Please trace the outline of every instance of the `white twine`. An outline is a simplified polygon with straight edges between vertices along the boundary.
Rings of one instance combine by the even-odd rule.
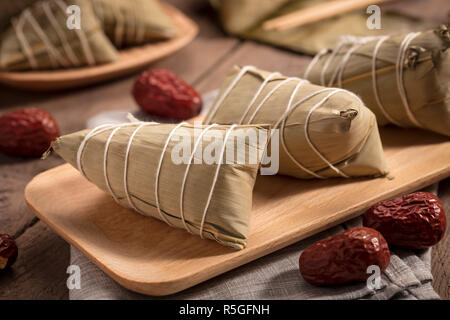
[[[309,74],[314,66],[315,66],[322,56],[323,56],[328,53],[328,49],[325,49],[325,48],[317,52],[319,53],[315,55],[305,71],[303,77],[304,79],[308,79]]]
[[[119,203],[117,196],[114,193],[110,184],[109,178],[107,174],[107,157],[110,145],[111,142],[113,137],[117,132],[117,131],[126,126],[136,125],[136,123],[125,123],[127,124],[122,124],[115,127],[108,137],[105,146],[103,162],[103,170],[105,182],[108,189],[114,200],[118,203]]]
[[[107,131],[112,130],[106,141],[103,157],[103,172],[106,185],[109,192],[117,203],[120,202],[112,189],[107,172],[107,158],[111,142],[115,134],[123,127],[137,125],[129,138],[126,149],[123,178],[124,180],[124,190],[129,206],[139,213],[145,215],[145,213],[138,209],[134,203],[129,193],[128,184],[128,164],[131,147],[134,139],[139,130],[145,126],[159,124],[155,122],[144,122],[140,121],[131,123],[117,124],[103,124],[93,129],[85,136],[80,145],[77,152],[77,165],[78,169],[83,176],[89,180],[84,171],[82,164],[82,156],[88,141],[93,137]],[[203,211],[199,233],[200,237],[203,238],[203,231],[207,213],[211,202],[213,193],[217,182],[220,168],[223,162],[223,158],[229,136],[237,125],[232,125],[227,131],[224,138],[224,143],[221,150],[219,160],[212,183],[208,198]],[[189,171],[193,159],[205,133],[214,127],[219,126],[216,124],[212,124],[203,129],[196,141],[184,174],[180,195],[180,215],[183,225],[188,232],[192,233],[185,220],[183,204],[184,200],[184,192]],[[159,199],[159,178],[163,160],[169,143],[176,130],[187,123],[183,122],[175,126],[170,132],[164,145],[158,165],[155,178],[155,196],[156,206],[161,219],[171,226],[173,226],[168,220],[161,210]]]
[[[283,114],[274,127],[278,127],[279,123],[286,119],[290,114],[302,104],[315,96],[324,92],[331,91],[331,93],[329,94],[310,109],[305,120],[304,134],[308,144],[310,147],[330,168],[341,176],[346,178],[350,177],[344,173],[327,160],[322,154],[313,144],[310,137],[308,128],[311,115],[316,109],[322,105],[333,95],[339,92],[343,92],[355,97],[362,105],[362,101],[357,96],[350,92],[346,90],[338,88],[323,88],[307,96],[296,102],[292,108]],[[307,169],[295,160],[294,162],[301,168],[310,174],[317,178],[324,179],[325,177],[319,175],[311,170]],[[292,155],[286,148],[288,156],[292,159],[296,159]],[[281,133],[282,140],[284,138],[284,127]]]
[[[241,69],[241,70],[221,96],[219,98],[214,106],[212,107],[210,112],[204,122],[206,124],[210,124],[211,119],[213,118],[216,113],[218,109],[225,99],[243,76],[250,70],[252,70],[256,69],[255,67],[251,66],[246,66]]]
[[[287,146],[284,133],[286,121],[287,117],[281,117],[283,118],[281,122],[281,137],[280,135],[281,142],[283,149],[290,159],[301,169],[311,175],[317,178],[323,178],[323,177],[310,170],[300,163],[290,152],[287,147]],[[288,114],[291,108],[293,101],[294,98],[297,92],[302,85],[308,81],[304,80],[303,80],[298,83],[290,97],[288,105],[283,115]],[[275,124],[274,128],[278,128],[280,121],[276,121],[278,122]],[[272,139],[273,134],[272,132],[271,137]]]
[[[144,215],[145,215],[145,213],[138,209],[133,202],[129,193],[128,186],[128,164],[130,151],[133,140],[138,131],[143,127],[147,125],[152,125],[155,123],[140,123],[136,128],[130,136],[126,151],[125,157],[124,172],[124,189],[126,197],[130,206],[131,207],[136,211]]]
[[[164,145],[159,162],[156,174],[155,183],[155,199],[158,212],[161,217],[168,225],[172,226],[172,225],[161,211],[159,200],[159,193],[158,189],[159,185],[159,180],[160,172],[162,164],[165,154],[166,150],[171,139],[176,130],[182,126],[188,124],[185,122],[181,122],[172,129],[169,134]]]
[[[309,128],[309,124],[310,116],[311,118],[313,112],[322,105],[333,95],[339,92],[347,92],[346,90],[340,89],[335,89],[334,91],[330,93],[319,102],[310,109],[307,115],[305,124],[304,128],[305,136],[309,145],[318,156],[334,171],[338,174],[345,178],[351,178],[343,172],[332,164],[326,158],[313,144],[310,138],[308,128]]]
[[[281,74],[277,72],[273,73],[272,73],[265,79],[251,101],[248,105],[243,114],[241,118],[238,123],[241,124],[253,105],[256,101],[258,97],[270,80],[277,76],[281,76]]]
[[[230,127],[227,131],[224,138],[224,142],[220,153],[219,160],[214,177],[210,191],[204,210],[201,222],[199,233],[200,236],[203,240],[203,233],[204,225],[208,209],[211,201],[215,186],[217,182],[219,171],[223,160],[221,159],[223,158],[227,143],[229,137],[232,132],[237,125],[235,124],[230,126]]]
[[[397,87],[398,87],[401,99],[408,117],[411,122],[418,127],[422,127],[421,125],[412,112],[409,105],[404,86],[403,71],[404,67],[403,66],[403,62],[405,58],[406,52],[411,41],[422,33],[418,32],[416,33],[410,33],[406,35],[402,42],[400,47],[396,65],[396,71]]]
[[[380,49],[382,44],[388,39],[389,39],[389,36],[384,36],[379,39],[379,40],[376,45],[373,52],[372,59],[372,85],[373,93],[375,97],[375,99],[380,110],[383,114],[390,122],[399,126],[403,126],[398,122],[391,116],[390,115],[384,107],[381,101],[378,93],[377,84],[377,76],[376,65],[378,53]]]
[[[115,125],[109,124],[104,124],[99,126],[98,126],[92,130],[87,134],[86,135],[80,144],[80,145],[77,152],[77,167],[80,172],[83,176],[89,180],[84,171],[81,161],[83,152],[87,143],[90,139],[96,135],[100,134],[109,130],[115,127]]]
[[[342,88],[342,77],[345,67],[347,64],[351,56],[361,45],[362,44],[359,43],[355,44],[347,51],[339,65],[337,69],[338,71],[338,87]],[[330,82],[328,86],[331,86],[334,82],[334,75]]]
[[[202,130],[194,145],[193,150],[191,154],[184,174],[180,195],[180,215],[183,225],[188,232],[192,233],[185,220],[183,202],[184,204],[184,194],[185,186],[191,164],[196,152],[198,147],[202,141],[202,138],[206,132],[212,128],[217,126],[217,124],[211,124]]]
[[[75,66],[79,65],[79,62],[75,54],[72,49],[70,44],[67,39],[64,32],[61,31],[61,28],[57,20],[50,7],[50,3],[46,1],[41,3],[43,9],[45,14],[46,14],[47,18],[50,22],[60,41],[68,59],[71,63],[74,67]]]
[[[297,78],[291,77],[285,79],[276,85],[262,100],[259,105],[255,109],[253,113],[250,117],[248,121],[249,124],[253,121],[256,115],[261,108],[272,95],[281,87],[289,82],[296,80],[300,80]]]
[[[337,44],[337,45],[325,62],[323,69],[321,71],[320,78],[321,84],[322,86],[326,86],[325,79],[325,75],[326,71],[334,58],[337,54],[343,45],[347,43],[345,42],[341,42]]]
[[[24,18],[22,14],[18,19],[14,17],[11,21],[14,30],[18,39],[23,52],[27,58],[29,64],[32,69],[37,69],[38,65],[35,59],[34,55],[24,34],[23,30],[24,22]]]
[[[60,65],[64,67],[68,67],[69,65],[67,61],[61,56],[57,49],[53,46],[51,42],[34,17],[30,11],[30,8],[28,8],[23,11],[23,15],[27,18],[37,35],[41,39],[45,46],[53,67],[57,67]]]
[[[92,66],[96,64],[95,58],[84,30],[83,31],[83,28],[79,29],[74,30],[76,34],[80,41],[81,47],[85,57],[88,65]],[[55,2],[63,12],[65,16],[66,15],[66,11],[67,5],[61,0],[55,0]]]

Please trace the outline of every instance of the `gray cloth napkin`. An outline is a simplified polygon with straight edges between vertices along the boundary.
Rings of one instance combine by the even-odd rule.
[[[433,278],[430,269],[431,249],[419,251],[402,250],[398,249],[391,251],[391,263],[381,277],[381,287],[377,290],[369,289],[365,283],[330,287],[319,287],[313,286],[304,281],[298,269],[298,261],[300,253],[316,241],[335,234],[349,228],[361,225],[363,219],[359,217],[347,222],[245,265],[177,294],[164,297],[151,297],[132,292],[124,288],[106,275],[75,248],[71,247],[71,264],[80,266],[81,272],[81,289],[70,290],[69,295],[71,300],[96,299],[187,299],[191,300],[204,299],[329,299],[397,299],[407,300],[428,299],[439,299],[439,295],[434,290],[431,284]],[[437,194],[437,184],[425,190]]]

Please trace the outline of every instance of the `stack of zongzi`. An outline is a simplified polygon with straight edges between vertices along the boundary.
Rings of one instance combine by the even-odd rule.
[[[402,127],[417,127],[433,131],[445,135],[450,136],[450,25],[443,25],[436,30],[406,34],[406,35],[359,38],[348,36],[342,38],[333,50],[324,50],[315,57],[304,73],[304,77],[315,83],[325,86],[335,86],[342,87],[358,94],[364,102],[376,115],[379,125],[392,123]]]
[[[85,130],[58,138],[52,145],[53,150],[82,173],[89,180],[103,190],[111,194],[120,205],[132,208],[141,214],[159,219],[174,227],[181,228],[193,234],[215,240],[224,245],[239,249],[244,248],[247,240],[252,202],[252,191],[262,157],[268,141],[269,131],[267,126],[254,125],[244,126],[195,126],[183,123],[177,125],[139,122],[117,125],[104,125],[92,130]]]
[[[356,95],[343,89],[319,87],[299,78],[289,78],[277,73],[271,73],[248,66],[243,68],[234,67],[222,86],[218,98],[206,117],[205,123],[236,124],[262,123],[271,125],[273,129],[279,129],[279,140],[275,138],[271,144],[279,143],[279,173],[301,178],[351,177],[362,176],[380,176],[388,173],[375,117]],[[278,131],[273,130],[274,137]]]

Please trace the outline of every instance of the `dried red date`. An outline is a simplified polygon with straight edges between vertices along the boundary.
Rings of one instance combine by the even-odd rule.
[[[185,120],[198,115],[201,109],[202,103],[200,95],[190,86],[177,76],[168,70],[164,69],[154,69],[145,71],[139,75],[134,84],[133,91],[133,95],[136,101],[142,110],[149,114],[162,117],[180,120]]]
[[[442,239],[446,229],[446,217],[441,202],[438,197],[430,193],[424,192],[416,192],[399,197],[394,199],[381,202],[371,207],[364,215],[363,225],[378,230],[390,245],[411,249],[420,249],[429,247],[434,245]]]
[[[317,242],[303,252],[300,257],[299,262],[300,271],[304,279],[311,284],[316,285],[330,285],[346,283],[356,281],[366,281],[371,274],[367,272],[367,268],[372,265],[378,266],[382,272],[389,266],[390,258],[390,253],[387,243],[381,234],[377,231],[373,229],[362,227],[352,228],[333,236]]]
[[[16,156],[35,157],[39,157],[48,149],[50,145],[59,135],[58,125],[52,116],[47,112],[38,108],[31,107],[13,111],[5,114],[0,117],[0,152],[10,155]]]
[[[4,234],[0,234],[0,270],[3,270],[9,267],[16,261],[18,254],[18,249],[16,244],[13,238],[8,235]]]

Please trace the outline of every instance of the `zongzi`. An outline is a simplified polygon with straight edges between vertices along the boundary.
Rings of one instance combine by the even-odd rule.
[[[112,196],[114,200],[123,206],[132,208],[143,215],[161,220],[172,226],[237,249],[244,248],[247,241],[252,203],[252,191],[268,139],[269,133],[268,126],[253,125],[247,126],[224,126],[218,125],[200,126],[183,123],[177,124],[161,124],[146,122],[135,122],[116,125],[103,125],[91,130],[84,130],[58,138],[52,145],[53,150],[82,173],[87,179]]]
[[[375,113],[379,124],[384,125],[390,123],[403,127],[418,127],[445,135],[450,137],[450,25],[443,25],[436,30],[421,32],[409,33],[405,35],[360,38],[351,36],[342,37],[333,50],[324,50],[315,57],[305,71],[304,77],[314,83],[326,86],[338,86],[352,91],[360,96],[368,107]]]
[[[319,52],[321,48],[332,46],[342,34],[350,34],[359,36],[378,35],[396,32],[408,32],[412,30],[425,29],[430,27],[430,23],[419,19],[415,19],[407,15],[383,8],[382,29],[368,29],[367,24],[368,17],[365,10],[361,10],[340,15],[283,31],[273,30],[268,31],[263,28],[263,23],[268,20],[286,15],[330,0],[219,0],[210,0],[215,4],[225,30],[230,33],[247,39],[251,39],[296,51],[311,54]]]
[[[115,61],[118,57],[117,51],[103,32],[89,0],[74,0],[69,3],[62,0],[47,0],[35,3],[34,5],[23,10],[19,16],[12,18],[10,26],[0,35],[0,69],[11,71],[17,71],[35,69],[54,69],[96,65]],[[80,9],[80,23],[78,28],[68,29],[67,24],[69,15],[67,9],[69,5],[77,5]]]
[[[171,38],[176,35],[176,29],[171,20],[157,0],[91,0],[93,3],[94,11],[101,21],[104,31],[114,44],[119,48],[127,46],[139,45],[158,40],[163,40]]]
[[[355,94],[342,89],[321,87],[298,78],[286,77],[278,73],[270,73],[251,66],[234,67],[222,86],[218,97],[205,119],[204,123],[237,124],[263,123],[272,125],[273,135],[271,145],[279,143],[279,173],[300,178],[352,177],[361,176],[380,176],[388,174],[375,116]],[[279,138],[274,138],[278,131]]]

